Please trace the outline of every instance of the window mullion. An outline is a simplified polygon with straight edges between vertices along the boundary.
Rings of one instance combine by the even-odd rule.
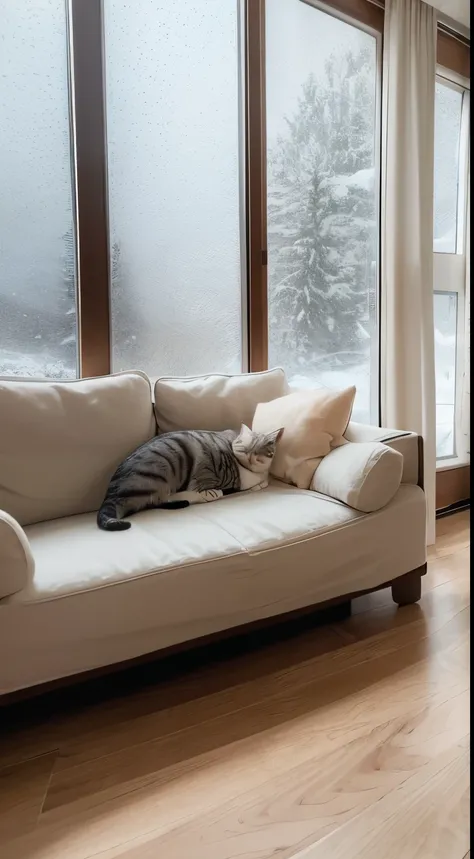
[[[265,370],[268,366],[268,323],[267,270],[266,152],[265,93],[265,0],[245,0],[245,71],[246,165],[247,250],[248,290],[248,323],[249,369],[253,371]]]
[[[465,255],[466,239],[467,192],[468,186],[469,156],[469,111],[470,97],[468,92],[464,89],[461,114],[461,125],[459,147],[459,175],[458,198],[458,207],[457,218],[458,224],[457,247],[457,253]]]
[[[107,177],[106,152],[102,10],[102,0],[70,0],[71,56],[71,82],[75,136],[77,234],[79,298],[80,368],[83,378],[110,373],[109,285],[108,239],[106,181]]]

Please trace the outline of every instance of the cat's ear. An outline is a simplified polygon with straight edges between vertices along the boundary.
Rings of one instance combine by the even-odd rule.
[[[253,434],[250,428],[244,424],[242,424],[240,430],[238,438],[244,443],[250,443],[252,438]]]
[[[277,443],[281,438],[284,432],[284,427],[282,427],[266,435],[267,442],[277,444]]]

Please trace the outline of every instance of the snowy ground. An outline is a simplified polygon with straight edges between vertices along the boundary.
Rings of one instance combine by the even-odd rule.
[[[9,350],[0,349],[0,377],[6,377],[62,379],[72,379],[76,378],[76,370],[75,366],[66,364],[49,353],[24,354]]]
[[[301,374],[293,374],[289,380],[290,385],[296,388],[313,389],[319,387],[325,387],[340,390],[355,384],[357,392],[351,419],[359,423],[370,424],[377,420],[375,415],[371,417],[370,410],[370,383],[368,366],[365,364],[354,367],[335,370],[327,370],[318,372],[318,379]]]
[[[436,405],[436,444],[437,458],[439,459],[454,456],[454,428],[455,408],[454,403],[451,405]]]
[[[358,423],[377,424],[377,416],[370,413],[370,382],[368,366],[366,364],[348,369],[338,370],[330,370],[319,373],[317,380],[308,376],[294,374],[290,379],[290,385],[294,387],[305,388],[325,387],[339,389],[352,385],[356,385],[357,393],[351,419]],[[443,458],[453,456],[455,452],[454,446],[455,406],[454,388],[452,380],[452,365],[437,368],[436,411],[436,432],[437,458]]]

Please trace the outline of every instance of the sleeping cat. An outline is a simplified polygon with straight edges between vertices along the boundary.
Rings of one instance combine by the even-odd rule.
[[[104,530],[115,531],[129,529],[132,523],[122,520],[127,516],[149,508],[175,509],[216,499],[225,494],[252,489],[261,489],[267,485],[270,467],[282,429],[267,434],[255,433],[243,424],[239,433],[229,430],[221,432],[203,431],[180,431],[166,433],[155,437],[142,445],[126,458],[114,473],[97,517],[98,527]]]

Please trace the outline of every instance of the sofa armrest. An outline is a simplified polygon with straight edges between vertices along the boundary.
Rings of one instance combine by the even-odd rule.
[[[380,442],[361,442],[357,443],[348,443],[334,449],[322,459],[313,476],[311,489],[336,499],[357,510],[367,513],[375,512],[389,503],[399,489],[403,470],[403,458],[402,454]]]
[[[345,434],[346,439],[351,442],[380,442],[402,454],[403,458],[403,466],[402,483],[417,485],[423,488],[424,484],[423,477],[423,439],[417,433],[385,428],[377,427],[350,422]]]
[[[21,591],[33,578],[34,572],[34,561],[29,542],[24,530],[14,518],[0,509],[0,599]]]

